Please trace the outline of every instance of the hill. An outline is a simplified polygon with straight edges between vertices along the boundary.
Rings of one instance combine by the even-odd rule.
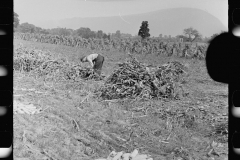
[[[159,36],[159,34],[176,36],[177,35],[182,34],[183,29],[188,27],[192,27],[196,29],[204,36],[210,36],[221,31],[222,30],[226,31],[227,29],[220,21],[220,20],[215,17],[207,12],[198,9],[188,8],[175,8],[171,9],[165,9],[147,13],[130,15],[124,16],[100,17],[88,17],[84,18],[78,17],[66,19],[59,20],[57,23],[59,27],[64,27],[68,28],[77,29],[81,27],[87,27],[94,31],[101,30],[108,33],[109,32],[114,33],[119,30],[123,33],[129,33],[133,35],[137,34],[140,27],[142,21],[148,21],[149,23],[150,32],[151,36]]]

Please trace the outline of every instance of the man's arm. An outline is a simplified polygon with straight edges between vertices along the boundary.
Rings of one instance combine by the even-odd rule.
[[[94,66],[93,60],[97,58],[98,56],[98,54],[92,54],[87,57],[87,60],[91,65],[93,68]]]
[[[87,61],[89,62],[92,67],[94,67],[94,65],[91,58],[89,57],[87,57]]]

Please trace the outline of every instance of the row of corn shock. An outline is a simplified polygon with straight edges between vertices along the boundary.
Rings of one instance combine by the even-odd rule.
[[[47,34],[25,33],[16,32],[14,35],[14,39],[22,39],[22,40],[38,42],[43,43],[47,43],[59,45],[64,45],[72,47],[87,48],[87,49],[96,50],[106,51],[113,50],[117,50],[121,52],[129,52],[135,54],[154,54],[158,55],[162,54],[168,56],[174,55],[180,57],[190,58],[202,60],[205,59],[207,48],[207,44],[194,45],[187,43],[189,42],[183,43],[174,42],[172,43],[166,42],[160,39],[156,39],[150,38],[143,41],[139,39],[105,39],[91,38],[87,39],[79,36],[62,36]]]

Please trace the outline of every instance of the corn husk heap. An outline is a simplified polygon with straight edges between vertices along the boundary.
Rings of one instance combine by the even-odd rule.
[[[39,76],[46,76],[51,75],[55,77],[57,81],[61,79],[67,81],[65,80],[81,81],[82,79],[87,80],[93,79],[96,80],[100,80],[103,78],[98,75],[90,68],[82,67],[81,65],[77,65],[71,64],[65,59],[61,58],[63,59],[60,59],[48,61],[42,64],[41,67],[37,68],[36,71],[36,73],[37,71]]]
[[[101,76],[100,76],[93,71],[93,69],[84,67],[82,67],[79,65],[74,65],[68,68],[69,69],[66,73],[67,79],[72,80],[70,79],[77,80],[79,78],[86,80],[90,80],[92,79],[97,80],[101,80],[105,77]]]
[[[103,79],[103,77],[96,74],[93,70],[89,68],[83,67],[80,65],[73,64],[68,62],[66,58],[54,58],[54,57],[51,52],[48,52],[20,46],[15,49],[14,58],[14,63],[13,68],[15,71],[19,71],[25,73],[33,73],[35,76],[40,77],[47,77],[45,76],[51,77],[57,81],[64,80],[69,80],[78,81],[82,79],[87,80],[93,79],[94,80],[99,80]]]
[[[112,99],[135,98],[139,97],[142,98],[150,98],[148,99],[157,98],[177,98],[179,97],[177,92],[181,86],[180,81],[181,83],[181,77],[185,71],[184,72],[185,67],[179,62],[175,61],[165,64],[160,67],[155,69],[155,71],[151,71],[142,63],[138,62],[136,58],[130,58],[123,63],[119,64],[119,68],[114,71],[108,78],[103,86],[99,89],[99,96],[104,99],[110,100]]]
[[[150,157],[150,155],[143,154],[139,154],[138,150],[136,149],[131,153],[118,152],[112,151],[106,159],[103,158],[99,159],[95,159],[98,160],[152,160],[154,159]]]
[[[24,47],[21,45],[17,47],[16,48],[14,51],[14,60],[13,69],[16,71],[29,72],[41,66],[42,63],[51,59],[49,52],[45,52],[40,50],[35,49],[31,49]]]

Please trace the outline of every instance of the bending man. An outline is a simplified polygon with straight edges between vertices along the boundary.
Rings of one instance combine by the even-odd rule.
[[[102,55],[94,53],[95,54],[91,54],[87,56],[85,56],[80,59],[82,63],[83,62],[89,62],[92,67],[97,74],[100,75],[101,75],[102,65],[103,67],[104,57]]]

